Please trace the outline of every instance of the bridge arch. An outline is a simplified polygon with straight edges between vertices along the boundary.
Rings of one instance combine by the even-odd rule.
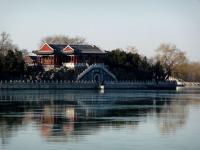
[[[95,64],[90,66],[81,73],[78,75],[77,80],[80,81],[93,81],[97,83],[102,83],[106,81],[117,81],[117,79],[114,74],[113,74],[103,65]]]

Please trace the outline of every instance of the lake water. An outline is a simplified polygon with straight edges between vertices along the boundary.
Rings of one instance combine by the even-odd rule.
[[[0,91],[0,150],[90,150],[131,150],[135,149],[140,150],[200,150],[200,88],[181,88],[174,91],[138,90],[126,90],[104,91],[67,91],[63,90],[53,91]]]

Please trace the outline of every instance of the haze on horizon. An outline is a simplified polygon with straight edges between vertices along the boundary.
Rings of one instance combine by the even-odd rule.
[[[41,38],[48,36],[62,34],[72,36],[80,36],[85,38],[90,44],[94,44],[104,49],[109,50],[116,48],[125,48],[128,46],[135,46],[139,51],[139,53],[149,56],[153,56],[155,50],[162,42],[176,44],[178,48],[186,52],[190,60],[196,61],[200,60],[200,55],[197,54],[200,47],[200,0],[100,0],[47,0],[0,0],[0,32],[5,31],[10,34],[13,41],[21,48],[32,50],[37,49]]]

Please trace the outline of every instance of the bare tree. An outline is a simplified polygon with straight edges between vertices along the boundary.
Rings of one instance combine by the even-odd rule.
[[[180,79],[183,79],[185,81],[200,82],[200,62],[188,62],[190,63],[186,63],[179,66],[175,68],[174,76]]]
[[[162,44],[156,49],[157,56],[156,54],[156,58],[158,62],[159,61],[163,66],[165,70],[166,74],[166,79],[168,79],[173,73],[178,66],[183,64],[187,62],[187,58],[186,57],[185,52],[184,52],[179,49],[174,45],[170,44],[164,44],[166,43]]]
[[[11,39],[9,34],[5,32],[2,32],[0,35],[0,53],[4,55],[6,55],[8,50],[17,50],[18,49],[16,45],[14,45]]]
[[[48,36],[42,39],[40,45],[44,44],[42,43],[57,44],[62,44],[71,45],[69,44],[73,45],[77,45],[86,44],[86,42],[85,38],[79,37],[71,37],[63,35],[56,35],[52,36]]]
[[[135,46],[127,46],[126,51],[134,54],[137,53],[138,53],[138,48],[137,50]]]

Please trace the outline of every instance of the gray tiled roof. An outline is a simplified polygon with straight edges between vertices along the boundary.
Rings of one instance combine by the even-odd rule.
[[[100,49],[94,45],[69,45],[70,46],[70,47],[74,49],[74,53],[79,54],[104,54],[104,52]],[[62,52],[63,49],[67,46],[68,46],[68,45],[52,44],[49,44],[49,46],[53,48],[56,52]]]

